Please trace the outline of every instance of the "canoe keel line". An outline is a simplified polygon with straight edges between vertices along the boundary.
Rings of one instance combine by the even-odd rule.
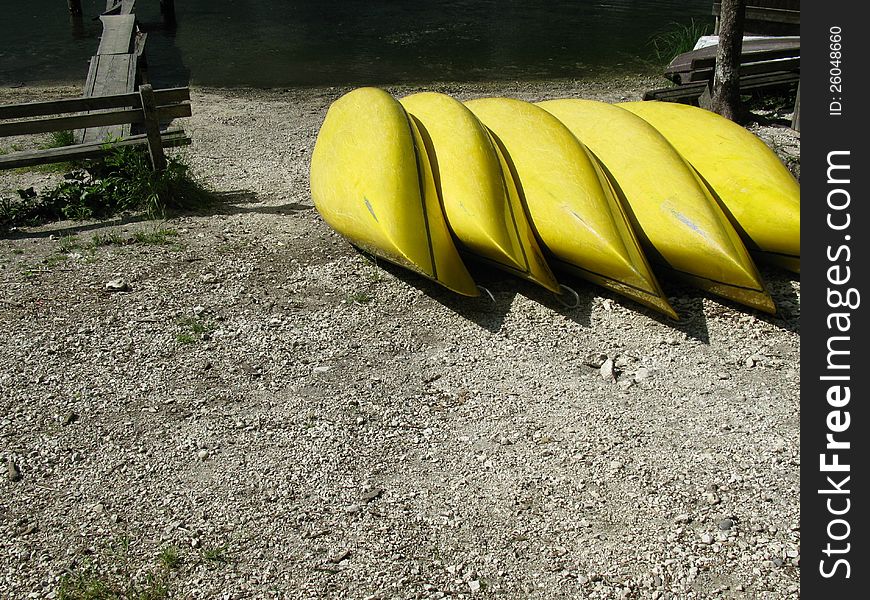
[[[657,278],[675,278],[744,306],[771,313],[776,310],[752,259],[757,259],[798,273],[800,268],[799,185],[765,144],[743,128],[701,109],[651,102],[614,105],[581,100],[553,100],[536,105],[508,98],[487,98],[462,103],[441,93],[418,93],[398,100],[377,88],[359,88],[333,102],[320,129],[311,160],[310,183],[314,204],[326,223],[363,251],[411,270],[465,296],[493,295],[476,284],[465,263],[497,268],[546,288],[565,306],[576,307],[580,296],[558,279],[557,273],[568,273],[618,293],[671,318],[678,318]],[[715,130],[717,143],[696,136],[697,131]],[[733,174],[748,163],[756,166]]]

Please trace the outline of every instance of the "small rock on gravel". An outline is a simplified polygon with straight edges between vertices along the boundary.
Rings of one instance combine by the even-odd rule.
[[[599,370],[601,378],[607,380],[611,381],[615,381],[616,379],[614,368],[614,363],[612,359],[609,358],[604,361]]]
[[[16,463],[11,459],[7,459],[7,474],[10,481],[15,482],[19,481],[22,477],[20,469]]]
[[[109,281],[105,284],[105,290],[108,292],[127,292],[131,290],[129,283],[125,279],[121,278],[117,278]]]

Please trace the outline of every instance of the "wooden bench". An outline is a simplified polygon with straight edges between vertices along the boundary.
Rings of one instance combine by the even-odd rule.
[[[709,83],[705,81],[651,90],[644,93],[643,100],[653,100],[677,102],[689,104],[698,104],[699,99],[709,87]],[[771,73],[741,76],[739,85],[741,92],[749,92],[769,88],[788,88],[798,83],[801,75],[797,72],[775,72]]]
[[[800,37],[773,37],[757,39],[745,39],[742,44],[741,57],[741,75],[747,75],[800,70]],[[666,68],[664,72],[665,77],[678,84],[683,84],[701,81],[712,81],[718,47],[714,44],[680,54],[674,58]]]
[[[746,4],[744,16],[744,32],[749,33],[768,35],[800,35],[800,0],[752,0]],[[718,34],[720,21],[721,2],[714,2],[712,13],[716,19],[714,32]]]
[[[65,147],[14,152],[0,156],[0,169],[14,168],[100,157],[116,146],[147,146],[154,169],[161,170],[166,166],[164,148],[189,144],[191,139],[179,128],[160,131],[160,123],[192,115],[189,88],[153,90],[149,84],[142,84],[136,92],[101,96],[95,96],[0,106],[0,138],[72,130],[96,130],[114,126],[139,127],[142,133],[129,134],[116,138],[84,140],[80,143]]]

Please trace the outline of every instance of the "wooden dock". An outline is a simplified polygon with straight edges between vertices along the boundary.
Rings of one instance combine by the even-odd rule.
[[[82,98],[0,106],[0,137],[37,134],[56,131],[76,130],[77,143],[67,147],[11,152],[0,157],[0,169],[16,168],[49,163],[100,157],[118,146],[139,146],[147,148],[154,170],[163,170],[166,165],[164,147],[190,144],[190,138],[180,129],[161,130],[160,124],[192,115],[188,88],[153,90],[147,79],[144,50],[146,35],[139,29],[134,13],[136,0],[109,0],[101,17],[103,31],[97,52],[91,59]],[[174,2],[163,0],[161,6],[166,20],[174,20]],[[80,1],[68,0],[70,14],[80,18]]]
[[[144,33],[139,32],[136,24],[135,9],[135,0],[107,0],[106,14],[99,16],[103,26],[103,32],[96,55],[91,58],[87,77],[83,93],[84,97],[115,95],[135,92],[140,81],[138,70],[141,53],[137,52],[137,47],[144,46]],[[79,143],[91,143],[127,137],[131,134],[131,126],[128,124],[89,128],[81,131],[78,136]],[[141,38],[141,44],[137,44],[137,38]]]

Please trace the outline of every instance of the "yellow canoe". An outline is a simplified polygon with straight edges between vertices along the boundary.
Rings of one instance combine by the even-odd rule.
[[[373,88],[360,88],[345,95],[331,105],[318,135],[312,157],[310,175],[311,192],[316,208],[329,225],[361,249],[417,272],[460,294],[477,297],[479,292],[458,253],[442,213],[429,162],[420,133],[398,101],[384,91]]]
[[[761,140],[741,126],[712,112],[688,105],[659,102],[632,102],[618,105],[646,120],[670,142],[697,171],[718,199],[751,252],[760,259],[796,272],[800,273],[800,189],[798,183],[772,150]]]
[[[490,131],[505,160],[530,217],[532,226],[554,265],[567,269],[584,278],[653,308],[673,318],[677,318],[653,274],[618,200],[614,196],[609,184],[582,144],[556,119],[540,108],[522,101],[502,98],[487,98],[465,102],[467,106]]]
[[[474,256],[502,269],[535,282],[556,293],[560,293],[560,286],[549,267],[535,238],[510,175],[505,181],[503,159],[495,148],[487,130],[462,103],[444,94],[426,92],[405,97],[399,101],[408,112],[420,131],[428,154],[448,225],[460,243],[460,250],[464,249]]]
[[[672,270],[673,274],[707,291],[766,312],[775,312],[775,305],[764,287],[760,276],[738,234],[692,169],[672,146],[648,123],[636,115],[615,105],[590,100],[565,99],[542,102],[538,105],[563,122],[592,152],[604,167],[627,206],[651,260]]]

